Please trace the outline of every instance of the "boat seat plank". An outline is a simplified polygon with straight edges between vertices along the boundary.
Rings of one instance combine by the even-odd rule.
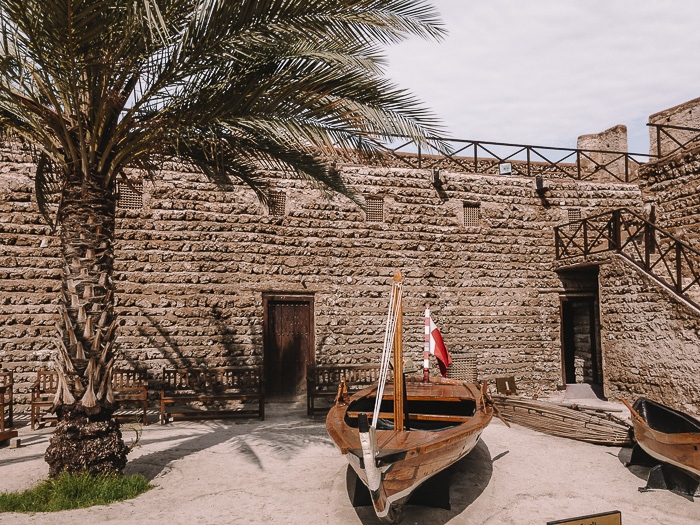
[[[409,420],[432,421],[452,422],[459,423],[467,422],[473,418],[469,416],[448,415],[440,414],[432,414],[410,413],[407,416]],[[384,419],[393,420],[394,416],[393,412],[379,412],[379,418]],[[354,411],[348,411],[347,416],[351,418],[357,418],[361,414],[366,412]],[[372,414],[366,413],[371,420]]]
[[[425,396],[421,396],[411,395],[407,397],[407,401],[427,401],[446,402],[457,403],[463,401],[474,400],[470,397],[445,397]],[[385,400],[393,401],[395,397],[386,395],[382,397]]]

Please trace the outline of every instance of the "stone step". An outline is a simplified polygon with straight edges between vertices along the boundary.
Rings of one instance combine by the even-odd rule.
[[[567,384],[564,399],[568,401],[574,399],[604,399],[602,386],[597,384],[579,383],[575,384]]]

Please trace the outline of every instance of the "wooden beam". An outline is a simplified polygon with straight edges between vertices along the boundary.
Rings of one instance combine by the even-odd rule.
[[[465,423],[473,418],[469,416],[434,414],[410,413],[405,415],[410,420],[414,421],[418,420],[423,421],[439,421],[446,422]],[[394,420],[394,413],[388,412],[380,412],[378,417],[382,419]],[[356,418],[361,414],[366,412],[356,411],[348,411],[346,415],[350,418]],[[367,414],[370,416],[373,414]]]

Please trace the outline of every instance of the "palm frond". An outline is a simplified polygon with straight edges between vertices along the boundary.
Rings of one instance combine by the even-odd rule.
[[[99,178],[105,188],[128,167],[145,167],[151,172],[153,154],[176,150],[213,177],[225,173],[248,184],[262,197],[259,166],[266,163],[283,167],[355,199],[350,189],[330,175],[316,154],[358,148],[358,138],[367,138],[362,147],[373,149],[373,140],[386,140],[400,134],[420,142],[441,132],[434,116],[411,95],[382,77],[385,63],[382,47],[412,35],[440,39],[445,34],[435,7],[422,0],[81,0],[0,0],[0,125],[36,142],[43,154],[41,178],[56,170],[79,170],[84,178]],[[226,166],[224,171],[209,153],[213,143],[222,150]]]
[[[46,154],[41,154],[37,163],[35,177],[35,193],[38,207],[41,214],[47,223],[51,225],[52,229],[56,228],[56,224],[52,219],[51,211],[49,207],[51,200],[55,201],[60,198],[61,184],[62,177],[59,172]]]

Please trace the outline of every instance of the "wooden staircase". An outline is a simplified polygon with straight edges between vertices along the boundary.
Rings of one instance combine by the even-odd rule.
[[[626,208],[622,208],[574,221],[554,228],[557,266],[561,269],[586,264],[599,263],[616,253],[678,297],[700,310],[700,251],[653,224],[637,213]]]

